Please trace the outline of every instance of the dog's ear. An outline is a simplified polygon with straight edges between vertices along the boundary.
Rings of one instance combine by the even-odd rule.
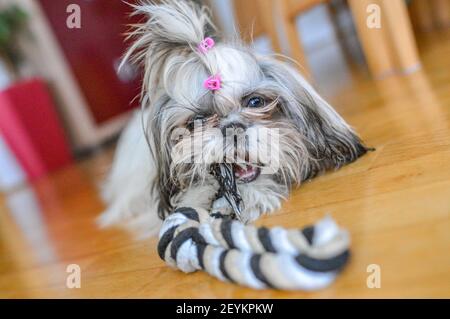
[[[166,72],[171,73],[165,69],[169,63],[174,67],[179,67],[180,63],[189,58],[190,55],[197,50],[197,45],[210,33],[216,29],[210,19],[208,8],[199,6],[192,1],[166,0],[155,2],[147,0],[143,0],[138,4],[132,6],[134,9],[133,15],[144,16],[146,20],[144,23],[132,26],[132,30],[129,34],[127,39],[133,43],[130,47],[122,60],[122,64],[129,60],[135,63],[143,64],[145,71],[143,85],[149,91],[150,97],[153,90],[157,87],[162,74]],[[170,57],[174,58],[167,63]]]
[[[301,174],[303,180],[312,178],[322,171],[334,168],[338,168],[357,159],[369,150],[352,129],[345,121],[315,90],[293,67],[275,59],[269,58],[260,60],[260,65],[265,76],[270,80],[275,82],[280,91],[280,106],[284,114],[291,119],[301,133],[310,158],[309,163],[309,168]]]

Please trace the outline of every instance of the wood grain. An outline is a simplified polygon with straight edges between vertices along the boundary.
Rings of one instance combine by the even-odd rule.
[[[364,73],[354,73],[354,82],[331,99],[334,105],[355,128],[369,145],[378,149],[339,171],[329,173],[305,184],[294,192],[278,213],[261,219],[258,224],[298,227],[311,223],[326,214],[331,214],[342,225],[348,229],[352,237],[352,258],[349,265],[333,285],[326,289],[312,293],[265,290],[257,291],[221,282],[201,272],[187,275],[169,268],[158,258],[155,247],[156,239],[136,241],[129,235],[119,230],[99,230],[95,224],[95,218],[103,207],[98,195],[98,184],[111,159],[111,151],[102,153],[89,160],[63,170],[33,185],[0,198],[0,297],[14,298],[57,297],[108,297],[263,298],[412,297],[450,297],[450,59],[450,33],[431,34],[419,41],[424,66],[422,70],[407,77],[392,77],[375,83]],[[66,289],[66,266],[73,263],[80,265],[82,272],[81,289]],[[381,289],[369,289],[366,284],[367,268],[371,263],[381,266]]]

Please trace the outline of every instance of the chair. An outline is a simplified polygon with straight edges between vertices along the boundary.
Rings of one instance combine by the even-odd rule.
[[[420,67],[420,61],[406,5],[405,0],[348,0],[348,4],[352,13],[357,31],[367,62],[370,71],[375,78],[380,78],[397,72],[406,73],[412,72]],[[296,20],[299,14],[303,13],[317,5],[330,2],[326,0],[248,0],[242,1],[234,0],[236,17],[240,26],[248,28],[253,26],[253,33],[256,37],[265,32],[270,37],[274,51],[280,51],[280,39],[277,25],[279,24],[289,45],[290,56],[301,63],[308,71],[307,61],[297,29]],[[374,7],[369,5],[375,5],[380,14],[381,28],[368,28],[367,20],[371,13],[370,9]],[[437,1],[448,1],[446,0],[433,0]],[[248,37],[244,37],[248,42]]]
[[[411,72],[417,69],[420,65],[417,49],[408,14],[406,5],[403,0],[347,0],[353,16],[358,35],[370,70],[373,76],[377,78],[399,71],[405,73]],[[296,21],[296,17],[300,14],[310,9],[314,6],[329,1],[323,0],[279,0],[271,2],[273,10],[277,12],[281,23],[284,29],[290,47],[291,55],[295,60],[307,62],[301,44],[297,30]],[[381,28],[369,28],[367,22],[368,17],[373,4],[377,6],[381,15]]]

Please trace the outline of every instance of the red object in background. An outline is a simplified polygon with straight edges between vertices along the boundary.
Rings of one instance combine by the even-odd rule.
[[[32,79],[30,80],[18,83],[0,92],[0,130],[6,142],[27,174],[28,180],[34,180],[73,161],[71,153],[57,115],[55,111],[55,107],[44,82],[38,79]]]
[[[133,0],[126,1],[116,0],[97,0],[93,1],[77,0],[38,0],[49,21],[54,33],[86,99],[91,112],[98,125],[137,106],[139,99],[134,99],[138,96],[140,89],[140,78],[137,71],[130,67],[123,74],[121,79],[117,74],[117,68],[121,58],[128,47],[124,40],[130,24],[139,22],[140,16],[130,17],[133,8],[125,2],[133,3]],[[80,28],[69,28],[66,23],[72,14],[66,11],[73,4],[80,6]]]

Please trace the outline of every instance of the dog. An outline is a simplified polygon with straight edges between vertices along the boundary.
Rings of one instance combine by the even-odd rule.
[[[121,225],[130,227],[144,236],[155,234],[162,220],[176,207],[196,207],[226,214],[233,214],[232,205],[220,193],[219,184],[211,172],[211,166],[224,161],[231,164],[238,192],[244,204],[239,216],[243,222],[253,221],[263,214],[276,211],[291,189],[327,170],[336,169],[355,160],[369,150],[344,119],[318,94],[293,65],[270,56],[258,56],[249,47],[237,40],[222,43],[213,37],[214,28],[207,9],[188,1],[165,0],[158,3],[142,2],[134,7],[136,14],[147,16],[146,22],[135,27],[129,36],[133,42],[123,60],[142,65],[144,71],[141,96],[141,110],[136,112],[120,138],[110,173],[103,190],[103,196],[108,206],[98,221],[102,226]]]

